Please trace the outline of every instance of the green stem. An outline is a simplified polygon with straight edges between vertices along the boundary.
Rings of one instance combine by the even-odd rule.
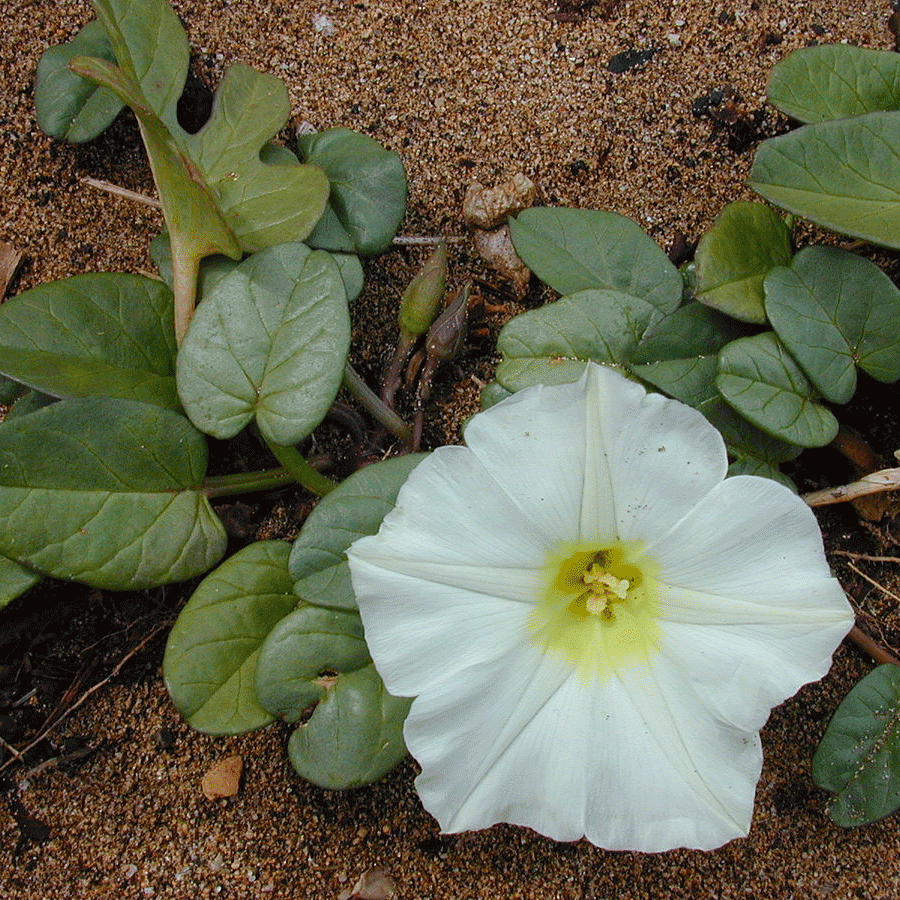
[[[357,372],[347,363],[344,371],[343,384],[359,403],[382,425],[392,434],[402,441],[407,448],[411,448],[413,440],[412,433],[407,424],[372,391]]]
[[[221,497],[268,490],[284,486],[296,482],[295,477],[285,466],[266,470],[209,477],[203,483],[201,490],[209,499]]]
[[[193,315],[196,302],[197,283],[199,272],[199,258],[185,252],[185,248],[173,233],[171,240],[171,247],[173,271],[174,323],[176,341],[179,347],[183,340]]]
[[[286,470],[290,473],[292,478],[313,493],[323,496],[338,486],[337,482],[323,475],[310,465],[300,452],[295,447],[280,445],[266,440],[269,449]]]

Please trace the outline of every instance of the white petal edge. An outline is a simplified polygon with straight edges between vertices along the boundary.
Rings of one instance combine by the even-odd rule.
[[[480,662],[431,687],[414,701],[405,729],[407,746],[423,768],[416,785],[425,806],[446,832],[479,829],[501,822],[527,826],[555,840],[575,840],[584,836],[600,847],[656,852],[682,846],[711,849],[748,832],[761,760],[759,736],[712,720],[690,691],[684,692],[663,660],[652,667],[635,666],[600,685],[585,683],[563,662],[526,644],[516,650],[513,659]]]

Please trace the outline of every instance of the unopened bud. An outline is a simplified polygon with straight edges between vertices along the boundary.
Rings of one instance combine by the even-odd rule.
[[[441,240],[437,247],[428,259],[422,269],[413,279],[407,287],[402,296],[398,319],[402,336],[408,339],[413,339],[427,332],[439,310],[444,296],[447,273],[447,245],[445,240]]]

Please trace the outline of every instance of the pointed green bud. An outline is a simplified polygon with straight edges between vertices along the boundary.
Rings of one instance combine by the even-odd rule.
[[[447,242],[442,239],[421,270],[413,279],[403,293],[398,319],[402,337],[411,340],[427,332],[441,306],[445,291],[447,272]]]

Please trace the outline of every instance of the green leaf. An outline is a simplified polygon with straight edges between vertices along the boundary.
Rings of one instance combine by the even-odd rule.
[[[495,405],[508,397],[512,396],[513,392],[506,389],[498,381],[492,381],[483,388],[480,395],[481,405],[483,411]]]
[[[720,353],[716,385],[727,402],[743,416],[763,430],[784,441],[806,447],[824,446],[837,435],[838,424],[833,415],[813,399],[813,388],[797,364],[772,332],[765,333],[731,342]]]
[[[681,360],[716,353],[730,341],[745,335],[746,329],[732,318],[698,302],[689,302],[653,325],[644,336],[636,350],[630,355],[631,366],[669,360]]]
[[[114,57],[125,76],[135,82],[149,107],[171,132],[179,129],[177,121],[177,103],[182,93],[188,71],[190,50],[186,34],[177,16],[167,0],[93,0],[93,4],[114,52]]]
[[[757,477],[764,477],[778,482],[797,494],[797,488],[793,481],[774,465],[762,458],[750,456],[741,456],[730,463],[727,473],[727,478],[739,475],[749,475]]]
[[[805,123],[852,117],[875,111],[900,109],[900,58],[896,52],[867,49],[847,44],[835,44],[804,48],[792,53],[773,67],[767,91],[767,99],[777,108],[793,118]]]
[[[759,147],[750,175],[751,188],[773,203],[832,230],[891,248],[900,248],[900,130],[900,112],[874,112],[859,117],[818,123],[766,141]]]
[[[307,519],[292,549],[289,568],[296,582],[295,591],[302,599],[319,606],[348,610],[356,610],[356,602],[351,583],[346,551],[357,538],[377,533],[385,516],[393,508],[400,489],[411,471],[424,458],[424,454],[408,454],[369,465],[355,473],[322,499]]]
[[[195,729],[212,734],[240,734],[266,725],[275,719],[257,700],[254,685],[260,649],[268,634],[298,603],[287,568],[290,545],[279,541],[261,541],[252,544],[231,557],[202,581],[181,612],[168,638],[163,665],[165,683],[175,705]]]
[[[0,610],[26,591],[43,579],[40,574],[6,557],[0,556]]]
[[[799,454],[800,448],[780,440],[761,430],[741,416],[724,401],[715,384],[718,371],[718,357],[708,355],[684,359],[668,360],[631,367],[633,374],[670,396],[695,408],[721,433],[730,454],[737,462],[746,461],[747,466],[757,467],[752,473],[748,468],[734,469],[745,473],[762,474],[783,482],[785,477],[764,473],[763,469],[776,472],[779,463],[792,459]]]
[[[282,127],[290,114],[290,101],[285,84],[273,76],[258,72],[246,65],[238,64],[228,69],[216,93],[210,118],[199,132],[191,136],[179,130],[178,140],[194,161],[215,195],[226,222],[238,237],[244,252],[253,252],[284,242],[302,240],[308,236],[325,209],[329,194],[328,178],[317,165],[301,165],[292,154],[293,163],[272,163],[261,160],[261,149]]]
[[[0,425],[0,553],[39,572],[109,589],[137,589],[194,577],[212,567],[225,551],[225,531],[200,488],[206,465],[206,443],[182,416],[156,406],[120,399],[90,397],[63,401]]]
[[[742,321],[761,323],[765,321],[763,279],[773,267],[787,265],[791,259],[790,231],[780,216],[768,206],[753,202],[737,202],[727,206],[700,240],[696,250],[696,298],[702,302]]]
[[[178,405],[174,376],[175,342],[172,321],[172,293],[162,284],[138,275],[105,273],[80,275],[34,288],[0,305],[0,372],[56,398],[96,395],[134,399],[175,409]]]
[[[217,200],[203,181],[194,165],[187,159],[164,122],[153,110],[141,93],[138,83],[118,67],[94,58],[80,57],[72,63],[74,71],[111,90],[135,112],[162,204],[166,226],[172,238],[173,247],[184,267],[189,268],[205,256],[220,253],[235,259],[241,258],[241,249],[236,237],[221,215]]]
[[[812,772],[815,783],[821,788],[836,794],[829,803],[829,813],[837,824],[846,827],[868,824],[891,814],[900,807],[900,668],[891,664],[883,664],[874,669],[854,687],[835,712],[812,762]]]
[[[299,140],[300,156],[324,170],[330,183],[329,209],[334,218],[326,214],[325,223],[317,228],[310,237],[310,243],[323,249],[355,252],[366,257],[378,254],[389,246],[404,215],[407,197],[406,175],[399,156],[368,137],[343,128],[333,128],[320,133],[305,136]]]
[[[407,755],[402,729],[411,701],[389,695],[372,665],[363,669],[342,675],[317,706],[309,721],[297,728],[288,742],[289,757],[298,774],[320,787],[328,789],[347,789],[371,783],[384,775]]]
[[[273,715],[292,723],[299,721],[308,708],[323,698],[333,679],[340,676],[322,677],[323,672],[342,673],[351,672],[371,664],[360,617],[356,612],[330,609],[303,604],[273,628],[263,644],[256,672],[256,695],[263,706]]]
[[[345,292],[339,269],[329,254],[295,243],[278,245],[248,258],[218,284],[197,310],[178,355],[176,369],[179,394],[189,417],[202,431],[222,439],[237,434],[254,416],[264,437],[277,444],[292,446],[308,435],[323,418],[340,388],[351,333]]]
[[[591,289],[614,291],[642,299],[665,313],[674,311],[681,301],[684,286],[680,274],[657,244],[632,220],[612,212],[563,208],[539,207],[524,210],[518,217],[510,219],[511,235],[517,254],[539,279],[564,296]]]
[[[845,404],[856,392],[856,365],[878,380],[890,383],[900,378],[900,291],[874,263],[846,251],[829,247],[809,247],[799,252],[789,267],[774,269],[765,280],[766,309],[772,325],[781,340],[825,399]]]
[[[515,391],[534,383],[554,384],[577,380],[588,360],[603,363],[624,364],[635,351],[648,328],[663,318],[660,310],[644,300],[617,291],[587,290],[516,316],[503,327],[497,345],[503,358],[496,371],[496,379],[506,390]]]
[[[110,125],[124,105],[115,94],[71,72],[68,63],[77,56],[90,56],[114,62],[115,58],[104,27],[99,21],[93,21],[84,26],[72,42],[49,48],[38,62],[35,89],[35,105],[37,122],[42,131],[55,138],[77,143],[88,141],[99,135]]]

